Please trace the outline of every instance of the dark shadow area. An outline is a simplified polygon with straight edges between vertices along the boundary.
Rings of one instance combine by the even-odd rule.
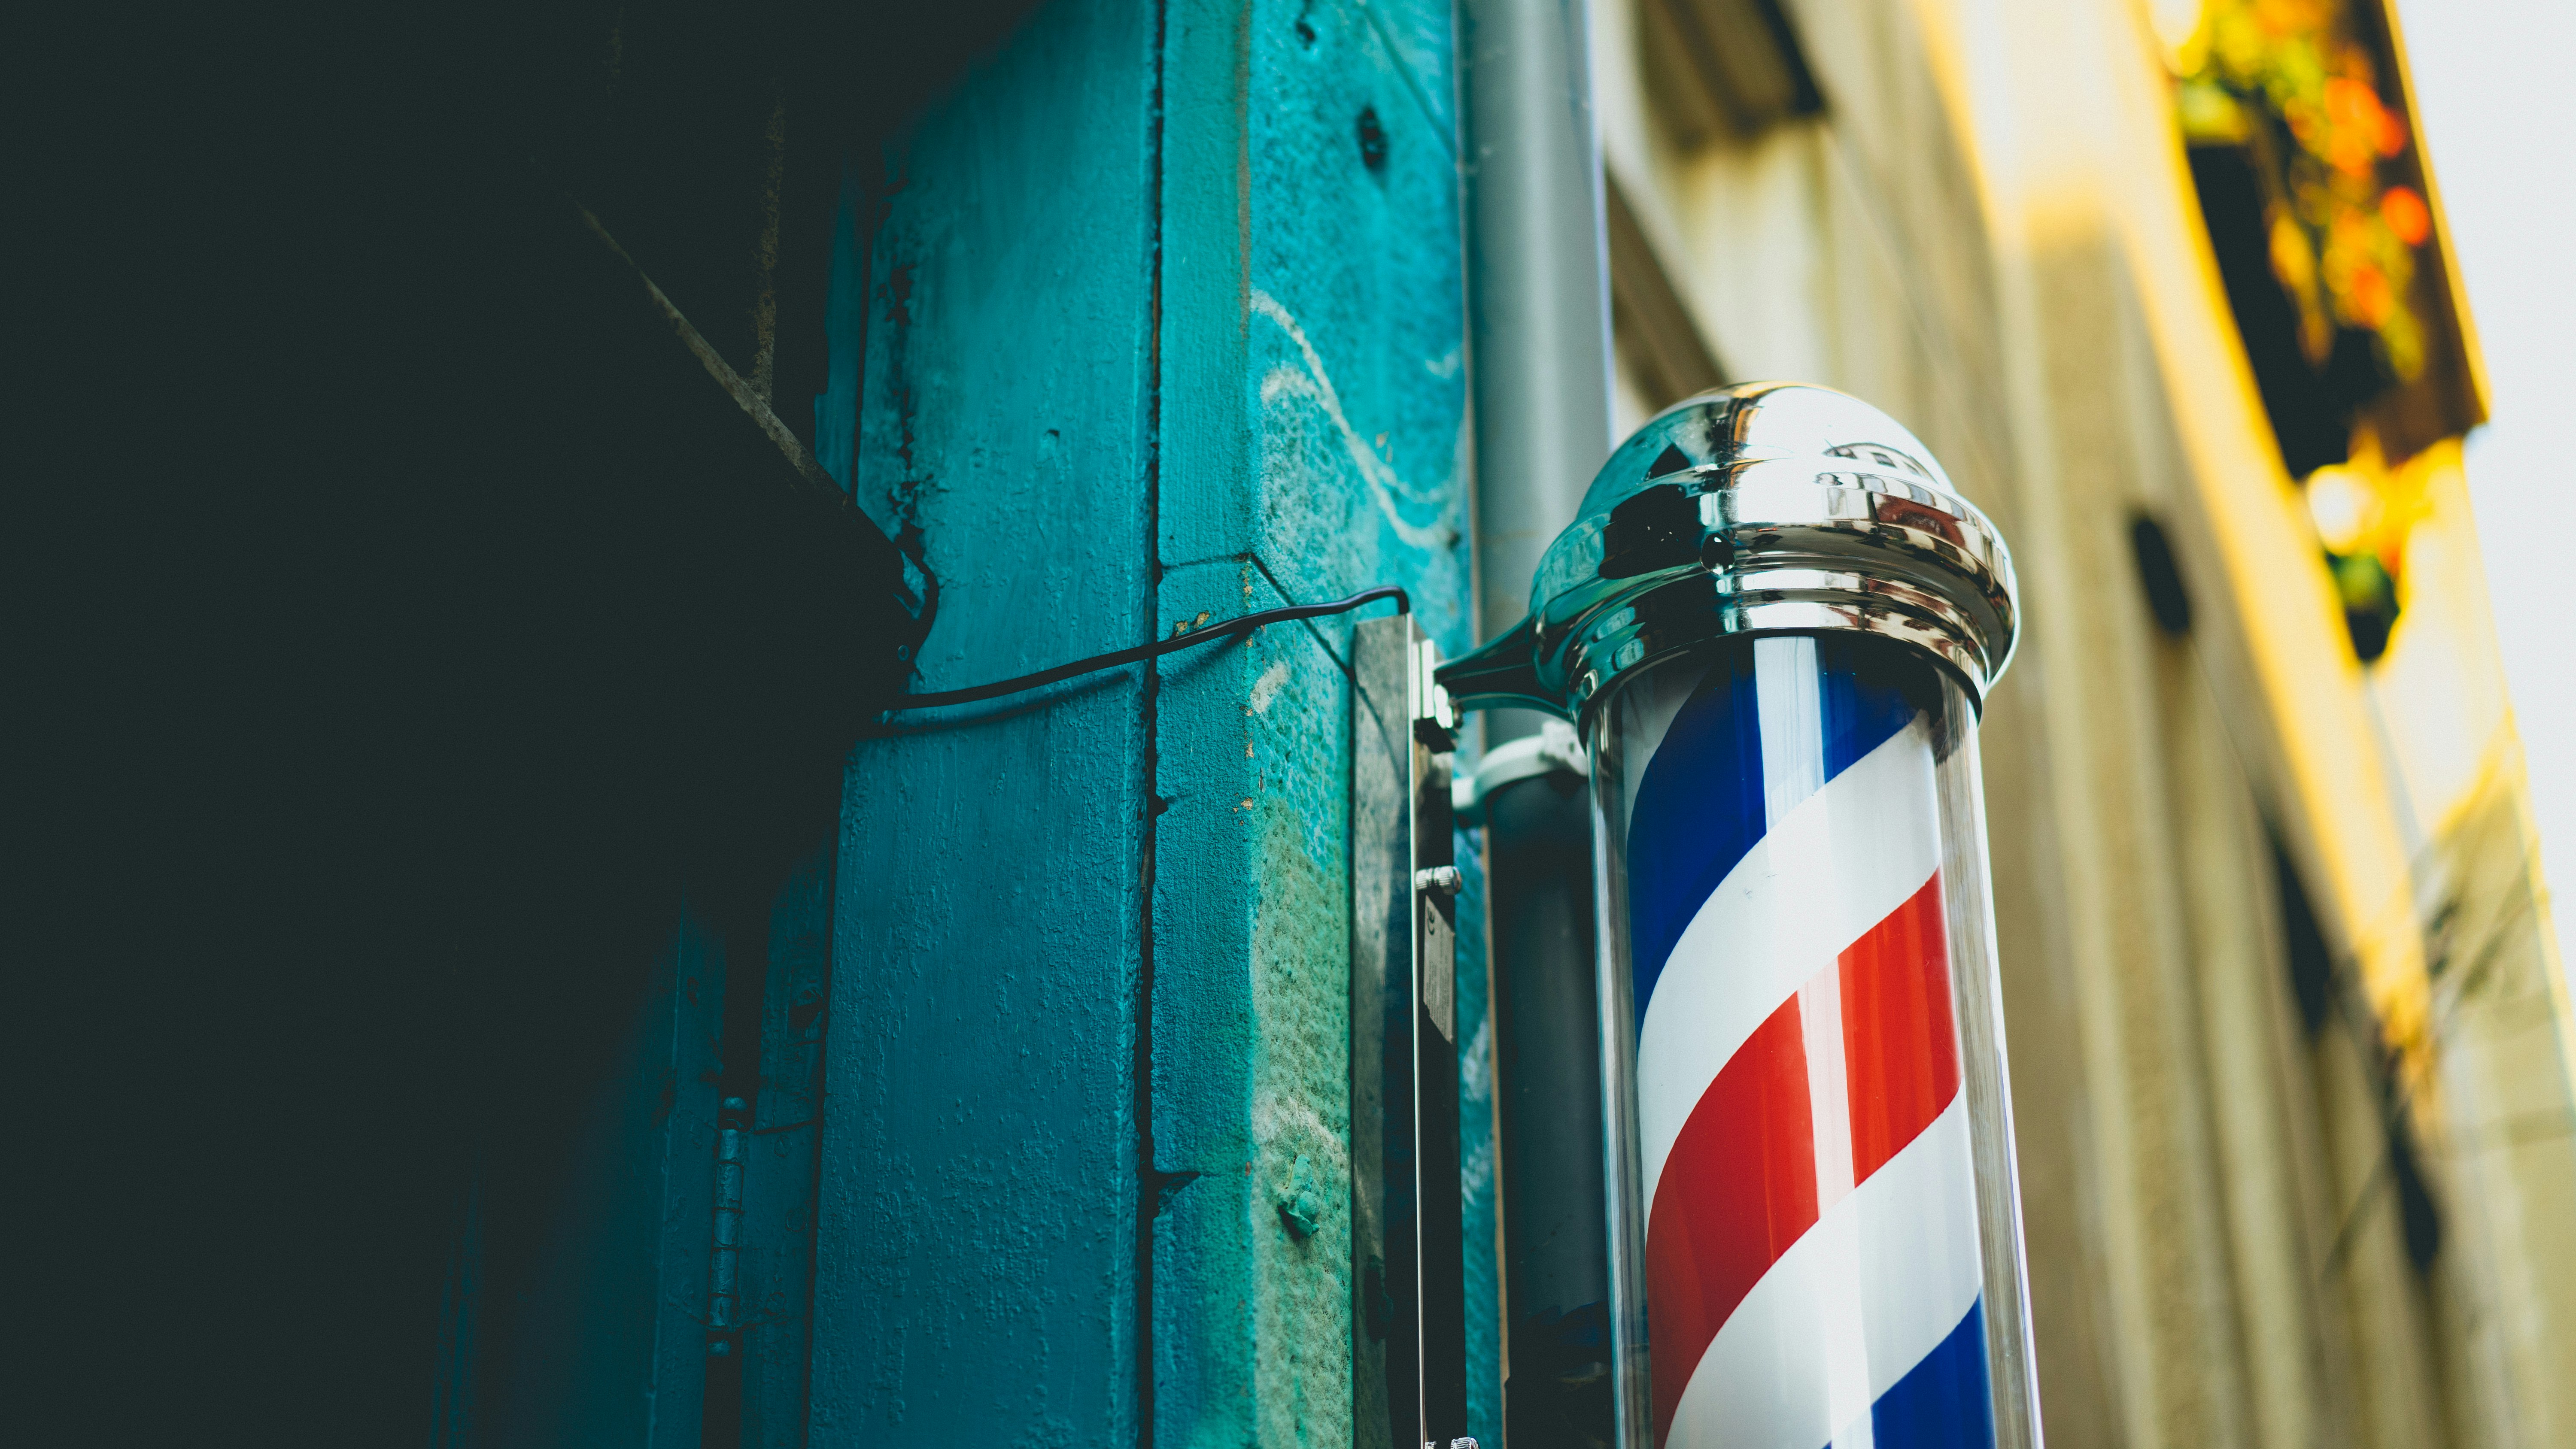
[[[430,1435],[442,1289],[472,1219],[483,1293],[475,1423],[505,1423],[515,1365],[558,1360],[546,1298],[594,1198],[623,1190],[589,1163],[600,1115],[631,1109],[636,1031],[668,983],[683,901],[757,963],[774,893],[835,831],[842,752],[901,681],[921,604],[896,548],[742,400],[760,397],[808,445],[822,379],[825,255],[845,169],[1025,6],[888,22],[876,7],[443,7],[430,12],[46,18],[19,51],[35,71],[12,218],[14,399],[7,499],[9,915],[27,1142],[17,1196],[44,1218],[16,1314],[36,1353],[12,1355],[11,1436],[20,1443],[423,1443]],[[735,376],[729,386],[651,301],[641,269]]]

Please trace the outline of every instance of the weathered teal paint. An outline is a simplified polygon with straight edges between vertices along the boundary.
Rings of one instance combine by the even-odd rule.
[[[822,1054],[828,997],[834,843],[795,865],[770,905],[758,1046],[760,1062],[746,1170],[740,1275],[743,1324],[743,1445],[748,1449],[797,1449],[805,1443],[819,1121],[822,1113]]]
[[[1147,815],[1142,686],[1133,670],[946,717],[908,720],[905,735],[861,743],[849,762],[837,907],[815,1313],[812,1423],[817,1444],[1095,1444],[1134,1438],[1135,1172],[1131,1041],[1140,956],[1142,841]],[[979,682],[1146,639],[1152,632],[1147,429],[1150,390],[1152,13],[1134,6],[1061,2],[1039,11],[1005,47],[887,148],[884,218],[873,242],[855,492],[888,532],[918,547],[938,586],[938,616],[918,664],[928,686]]]
[[[1345,1444],[1350,1434],[1348,1067],[1348,621],[1271,628],[1247,639],[1013,701],[902,721],[852,754],[834,929],[812,1406],[815,1443]],[[858,499],[937,579],[938,620],[919,660],[922,689],[984,682],[1257,608],[1401,582],[1448,653],[1468,646],[1468,467],[1450,23],[1446,5],[1173,0],[1159,8],[1054,0],[886,151],[884,195],[856,209],[869,280],[853,469]],[[1471,1322],[1475,1433],[1497,1443],[1490,1081],[1479,898],[1471,894],[1460,966]]]
[[[651,1449],[694,1449],[700,1439],[707,1349],[704,1331],[712,1242],[718,1076],[722,1070],[720,1042],[729,963],[728,945],[701,914],[698,902],[684,894],[667,964],[660,970],[669,995],[651,1001],[639,1033],[645,1050],[635,1080],[618,1095],[620,1117],[633,1119],[640,1099],[652,1122],[643,1169],[656,1191],[654,1271],[649,1284],[653,1341],[644,1443]],[[592,1328],[614,1333],[613,1314],[601,1313],[591,1319]],[[558,1442],[589,1442],[584,1433]]]
[[[498,1401],[477,1404],[470,1364],[452,1385],[465,1405],[464,1430],[445,1441],[665,1448],[698,1444],[706,1351],[704,1337],[718,1060],[725,982],[724,943],[685,898],[673,933],[584,1114],[564,1162],[552,1222],[525,1225],[535,1266],[520,1290],[510,1361],[500,1367]]]
[[[1167,20],[1163,351],[1165,621],[1238,612],[1285,594],[1305,601],[1388,580],[1410,587],[1425,626],[1452,653],[1467,645],[1468,522],[1457,186],[1446,67],[1406,59],[1449,55],[1446,6],[1178,3]],[[1303,635],[1273,629],[1244,649],[1169,670],[1158,713],[1163,790],[1178,801],[1162,821],[1156,903],[1155,1130],[1165,1164],[1206,1172],[1159,1225],[1155,1264],[1158,1443],[1343,1443],[1349,1432],[1347,1069],[1347,682],[1327,648],[1347,656],[1347,625]],[[1300,1242],[1276,1210],[1299,1157],[1331,1166],[1325,1227]],[[1480,1318],[1475,1433],[1496,1440],[1491,1307]],[[1482,1043],[1482,954],[1462,959],[1461,1040]],[[1471,1202],[1472,1281],[1493,1282],[1491,1206]],[[1490,1104],[1470,1103],[1469,1160],[1490,1164]],[[1384,138],[1377,165],[1363,149],[1364,123]]]
[[[1458,905],[1457,1013],[1460,1024],[1460,1135],[1470,1431],[1484,1445],[1500,1445],[1503,1420],[1503,1316],[1495,1050],[1490,1003],[1490,958],[1487,953],[1487,912],[1482,830],[1461,831],[1457,852],[1464,882]]]

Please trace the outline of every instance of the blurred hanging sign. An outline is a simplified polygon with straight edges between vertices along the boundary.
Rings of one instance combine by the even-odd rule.
[[[2482,391],[2455,279],[2446,257],[2388,16],[2370,0],[2208,0],[2198,26],[2174,53],[2179,116],[2221,271],[2292,474],[2346,459],[2353,423],[2369,422],[2392,462],[2485,420]]]
[[[2222,281],[2289,473],[2307,484],[2322,476],[2330,492],[2326,514],[2351,505],[2393,521],[2407,512],[2343,494],[2385,492],[2413,456],[2486,420],[2475,343],[2415,127],[2394,20],[2378,0],[2206,0],[2188,26],[2159,11],[2177,81],[2177,111]],[[2320,534],[2360,659],[2376,660],[2402,605],[2402,538],[2388,539],[2383,526],[2366,547]]]

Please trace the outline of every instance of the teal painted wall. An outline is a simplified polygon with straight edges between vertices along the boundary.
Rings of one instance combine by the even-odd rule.
[[[851,755],[836,892],[812,1378],[815,1443],[1344,1444],[1350,1437],[1348,1072],[1348,621],[1289,627],[991,705],[910,716]],[[834,317],[835,380],[857,402],[849,476],[859,500],[937,582],[937,619],[918,660],[920,689],[980,683],[1254,609],[1401,582],[1448,653],[1468,646],[1469,469],[1450,12],[1436,4],[1053,0],[866,164]],[[1469,899],[1460,973],[1475,1433],[1499,1443],[1490,1083],[1479,899]],[[1321,1224],[1303,1237],[1279,1209],[1302,1198]]]

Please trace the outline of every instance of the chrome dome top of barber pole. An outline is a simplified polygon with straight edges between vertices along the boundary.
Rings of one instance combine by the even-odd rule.
[[[1957,674],[1979,705],[2010,659],[2018,627],[2017,587],[2008,548],[1994,524],[1958,491],[1926,446],[1884,412],[1849,395],[1807,384],[1763,382],[1706,392],[1666,409],[1625,441],[1596,475],[1575,519],[1546,551],[1533,581],[1531,612],[1520,625],[1439,671],[1458,707],[1525,706],[1577,719],[1622,681],[1674,654],[1737,636],[1855,632],[1895,639],[1925,651]]]

